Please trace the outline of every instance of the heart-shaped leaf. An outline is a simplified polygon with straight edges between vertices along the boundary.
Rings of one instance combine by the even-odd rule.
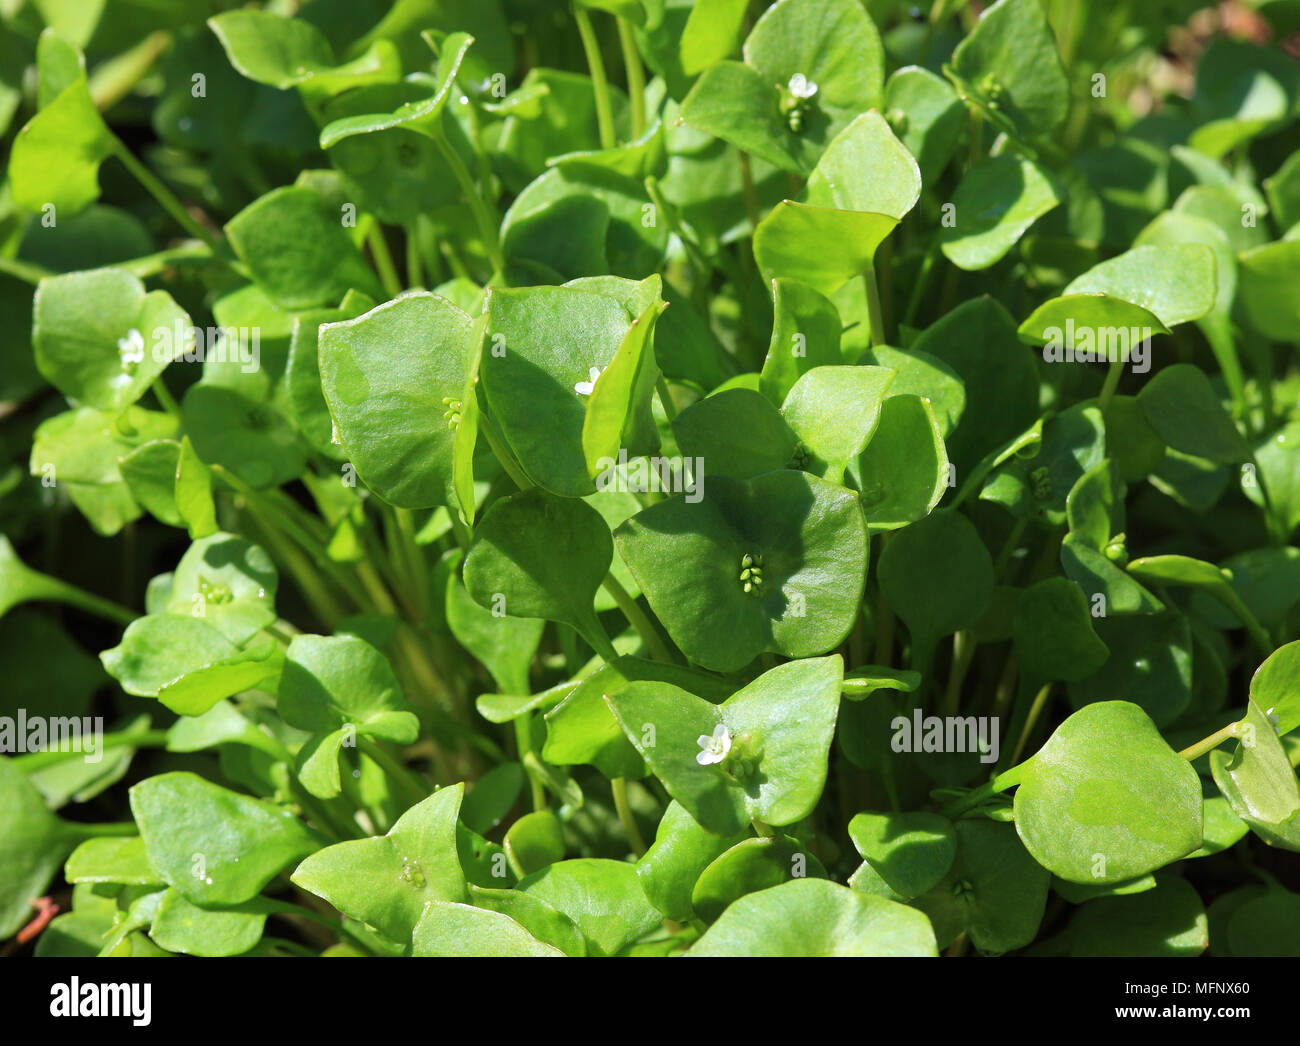
[[[743,482],[716,475],[706,482],[703,498],[692,504],[684,495],[650,506],[618,528],[617,545],[650,605],[680,649],[700,665],[720,671],[735,671],[767,649],[800,658],[830,650],[846,636],[859,607],[867,557],[865,526],[856,498],[847,490],[798,472],[777,471]]]
[[[794,880],[738,899],[689,951],[691,956],[766,956],[811,957],[850,956],[867,957],[934,956],[938,954],[929,920],[919,911],[895,902],[855,891],[827,880],[810,878]]]
[[[843,662],[836,656],[787,663],[765,673],[718,706],[667,683],[634,682],[606,699],[624,731],[669,792],[704,827],[720,834],[733,834],[754,818],[779,826],[795,822],[811,810],[824,787],[827,758],[839,703]]]
[[[1101,701],[1076,711],[1023,766],[1014,802],[1016,828],[1029,851],[1039,863],[1063,879],[1081,883],[1109,883],[1130,879],[1161,867],[1199,848],[1202,837],[1202,794],[1197,773],[1159,735],[1149,717],[1136,705],[1122,701]]]

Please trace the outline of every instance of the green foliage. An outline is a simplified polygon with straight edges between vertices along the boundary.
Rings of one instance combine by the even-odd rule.
[[[812,956],[1296,954],[1300,900],[1281,860],[1300,846],[1300,177],[1294,3],[1233,4],[1233,26],[1208,40],[1194,5],[997,0],[996,4],[701,0],[424,0],[233,4],[0,2],[0,610],[0,949],[45,955]]]

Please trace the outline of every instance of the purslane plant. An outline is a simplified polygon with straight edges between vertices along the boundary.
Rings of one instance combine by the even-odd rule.
[[[1295,955],[1300,935],[1300,494],[1300,47],[1182,31],[1197,4],[944,3],[925,16],[884,0],[581,0],[563,5],[313,2],[294,15],[217,4],[111,5],[105,14],[19,3],[0,16],[0,129],[8,159],[0,207],[0,299],[4,299],[0,583],[0,939],[43,955],[1196,955]],[[1285,5],[1265,5],[1256,35],[1286,34]]]

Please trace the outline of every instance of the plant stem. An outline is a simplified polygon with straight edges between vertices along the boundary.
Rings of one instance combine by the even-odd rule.
[[[874,266],[865,270],[863,275],[867,307],[870,325],[871,343],[873,348],[887,343],[882,307]]]
[[[1016,763],[1029,738],[1037,719],[1045,707],[1053,684],[1049,682],[1041,687],[1034,698],[1018,740],[1011,757],[1011,763]]]
[[[1225,741],[1240,736],[1241,722],[1235,721],[1198,742],[1179,752],[1179,756],[1190,762],[1216,748]]]
[[[954,716],[958,713],[963,682],[973,660],[975,652],[979,644],[977,639],[965,630],[959,630],[953,636],[953,657],[944,702],[944,714]]]
[[[1029,521],[1025,518],[1018,518],[997,557],[994,567],[995,582],[1001,582],[1011,557],[1019,546]]]
[[[991,780],[973,790],[943,809],[944,816],[953,817],[977,806],[986,799],[1018,785],[1025,769],[1029,765],[1027,761],[994,776]]]
[[[163,182],[135,157],[122,141],[114,136],[111,143],[111,153],[118,158],[132,175],[173,219],[191,235],[205,242],[216,253],[219,248],[218,240],[191,215],[180,201]]]
[[[428,785],[416,774],[396,759],[380,745],[367,736],[357,736],[358,749],[379,766],[391,780],[406,792],[412,805],[422,801],[431,793]]]
[[[423,262],[419,245],[415,232],[415,224],[411,223],[406,229],[405,242],[405,260],[407,276],[407,285],[411,288],[424,288]]]
[[[45,578],[46,582],[52,586],[47,592],[42,592],[41,597],[63,603],[125,625],[129,625],[142,615],[118,603],[93,594],[71,584],[52,578]]]
[[[530,717],[526,714],[515,717],[514,722],[517,749],[520,762],[524,763],[524,756],[532,750]],[[545,790],[542,780],[530,770],[525,763],[526,775],[530,783],[531,795],[534,810],[538,811],[548,809]]]
[[[123,730],[103,734],[95,744],[94,751],[101,753],[107,750],[122,747],[164,747],[168,741],[167,731],[162,730],[140,731]],[[80,748],[64,747],[36,751],[13,757],[12,763],[25,773],[29,774],[49,766],[58,764],[73,757],[86,755],[84,742]]]
[[[150,386],[163,409],[172,416],[178,418],[180,417],[180,409],[179,405],[166,386],[163,379],[160,375]]]
[[[645,82],[642,64],[633,28],[620,16],[617,21],[629,97],[633,139],[639,139],[646,129],[645,92]]]
[[[0,257],[0,273],[20,280],[33,286],[38,286],[41,280],[54,274],[49,270],[36,264],[12,258]]]
[[[119,822],[91,823],[70,822],[64,821],[63,827],[75,835],[83,839],[88,839],[107,836],[118,837],[131,837],[139,834],[139,829],[133,821]]]
[[[458,153],[441,134],[433,139],[460,186],[477,224],[489,259],[496,273],[504,273],[505,262],[500,243],[498,224],[469,172]]]
[[[677,417],[678,412],[674,402],[667,382],[661,374],[657,380],[656,388],[660,402],[667,418],[670,423]]]
[[[588,13],[580,3],[574,2],[573,12],[588,64],[594,92],[600,143],[602,149],[612,149],[616,143],[609,88],[598,39]]]
[[[367,231],[366,239],[375,267],[386,292],[392,299],[401,293],[403,288],[385,238],[383,231],[378,222],[374,222]]]
[[[101,112],[106,110],[128,95],[149,71],[157,59],[168,47],[172,38],[170,33],[163,31],[155,31],[131,48],[100,64],[89,78],[88,89],[93,103]]]
[[[761,219],[759,203],[752,172],[752,168],[749,155],[741,149],[738,153],[738,161],[742,179],[743,197],[747,216],[752,227],[751,232],[757,229]]]
[[[611,786],[615,807],[627,839],[638,859],[646,852],[647,847],[633,816],[627,797],[627,784],[624,778],[619,777],[611,779]]]
[[[1115,393],[1122,375],[1124,361],[1116,360],[1110,363],[1108,371],[1098,398],[1098,408],[1105,414],[1109,404]]]
[[[676,660],[648,618],[637,603],[610,572],[601,584],[614,599],[619,608],[655,659],[665,663],[675,663]]]

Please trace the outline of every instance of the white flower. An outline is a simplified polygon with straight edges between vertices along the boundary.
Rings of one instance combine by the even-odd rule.
[[[600,368],[595,367],[591,367],[589,371],[589,380],[576,383],[573,390],[579,395],[590,396],[594,389],[594,385],[602,372]]]
[[[801,73],[796,73],[788,80],[788,89],[793,96],[798,99],[809,99],[818,93],[818,85]]]
[[[120,359],[123,364],[139,364],[144,358],[144,339],[139,329],[131,328],[126,337],[118,339],[117,344]]]
[[[706,735],[699,735],[697,742],[701,749],[696,758],[699,765],[708,765],[721,763],[725,759],[731,748],[732,743],[730,734],[726,726],[722,724],[718,724],[712,736]]]

